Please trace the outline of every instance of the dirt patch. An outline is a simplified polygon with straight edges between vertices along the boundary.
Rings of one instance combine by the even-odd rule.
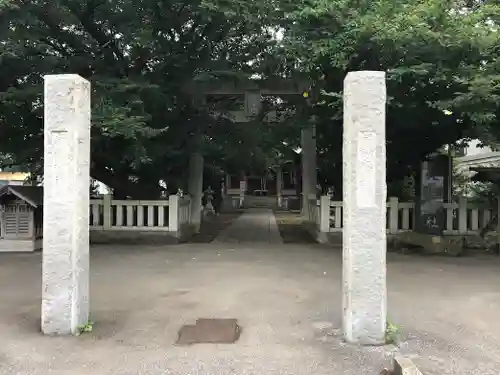
[[[302,224],[302,220],[300,214],[289,212],[276,212],[275,215],[277,224],[282,238],[284,243],[308,244],[316,242],[312,235],[304,228]]]
[[[228,227],[240,216],[242,212],[232,212],[228,213],[221,213],[216,216],[210,216],[204,217],[200,228],[200,232],[189,238],[187,242],[192,243],[209,243],[217,237],[219,233]]]

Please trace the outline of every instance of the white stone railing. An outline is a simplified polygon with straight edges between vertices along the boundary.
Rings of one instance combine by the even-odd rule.
[[[191,201],[189,197],[180,197],[177,195],[171,195],[168,200],[113,200],[110,195],[106,195],[101,199],[91,199],[89,208],[90,214],[90,229],[108,231],[112,230],[137,231],[151,231],[178,232],[182,230],[184,226],[190,224],[191,206]]]
[[[493,208],[485,204],[472,204],[463,199],[458,202],[450,203],[444,203],[443,205],[446,210],[446,224],[444,232],[445,235],[470,235],[475,234],[489,222],[493,215]],[[343,204],[339,201],[331,201],[329,196],[322,196],[316,203],[315,209],[309,209],[309,221],[317,224],[317,230],[320,232],[338,232],[342,231],[343,225]],[[398,198],[391,197],[387,203],[387,229],[388,233],[393,234],[413,230],[415,222],[415,206],[414,202],[399,202]],[[313,206],[313,200],[310,200],[310,206]]]
[[[232,201],[232,207],[233,209],[237,209],[242,207],[245,199],[245,191],[244,191],[240,189],[227,189],[227,196],[231,197]]]

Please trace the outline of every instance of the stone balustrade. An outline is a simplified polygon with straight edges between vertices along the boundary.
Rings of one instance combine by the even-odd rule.
[[[468,203],[466,199],[461,199],[457,202],[442,204],[446,211],[446,226],[443,235],[476,235],[479,230],[489,223],[494,214],[494,208],[487,204]],[[316,224],[318,232],[341,232],[343,228],[343,203],[340,201],[332,201],[329,196],[322,196],[319,200],[314,197],[309,197],[310,205],[308,221]],[[415,202],[400,202],[397,197],[390,197],[387,203],[387,234],[395,234],[413,230],[415,222]]]
[[[113,200],[111,195],[106,195],[101,199],[91,199],[89,208],[90,220],[90,230],[113,231],[156,231],[181,233],[187,225],[191,224],[191,200],[189,196],[181,197],[177,195],[171,195],[168,199],[162,200]]]

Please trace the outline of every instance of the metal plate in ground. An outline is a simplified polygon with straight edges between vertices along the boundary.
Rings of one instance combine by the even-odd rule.
[[[241,328],[237,323],[237,319],[211,319],[203,318],[197,320],[195,325],[185,325],[179,330],[179,334],[177,344],[182,345],[190,345],[198,343],[222,343],[227,344],[236,342],[239,338],[241,332]]]

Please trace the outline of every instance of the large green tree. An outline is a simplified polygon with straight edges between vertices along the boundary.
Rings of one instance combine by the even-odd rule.
[[[365,70],[387,70],[388,93],[387,128],[388,180],[399,180],[417,167],[422,159],[443,145],[467,136],[498,138],[500,134],[497,116],[499,108],[500,38],[497,28],[500,6],[473,1],[466,2],[442,0],[402,1],[393,2],[382,0],[340,0],[334,1],[305,0],[297,2],[297,8],[287,16],[291,23],[285,33],[284,54],[295,69],[308,72],[316,83],[311,115],[316,115],[321,171],[325,180],[341,186],[342,97],[343,81],[348,71]]]
[[[232,12],[222,4],[205,3],[200,0],[158,0],[124,1],[84,0],[16,1],[2,2],[0,17],[0,38],[4,41],[0,57],[0,125],[0,150],[11,157],[11,162],[28,166],[34,172],[39,171],[42,157],[43,75],[57,73],[77,73],[92,82],[92,176],[114,188],[118,195],[155,196],[160,188],[157,180],[164,179],[172,189],[184,181],[191,141],[195,133],[203,133],[207,150],[216,151],[232,136],[231,145],[244,152],[256,145],[241,129],[233,128],[230,121],[210,116],[211,105],[200,105],[196,97],[184,93],[183,88],[190,83],[213,79],[235,79],[253,74],[249,61],[258,66],[261,56],[273,39],[272,31],[266,27],[276,15],[272,2],[262,1],[250,9],[242,3],[238,12]],[[232,151],[226,147],[226,154],[208,152],[207,165],[212,165],[211,156],[226,164]],[[267,17],[251,17],[258,10]],[[240,146],[244,138],[245,147]]]

